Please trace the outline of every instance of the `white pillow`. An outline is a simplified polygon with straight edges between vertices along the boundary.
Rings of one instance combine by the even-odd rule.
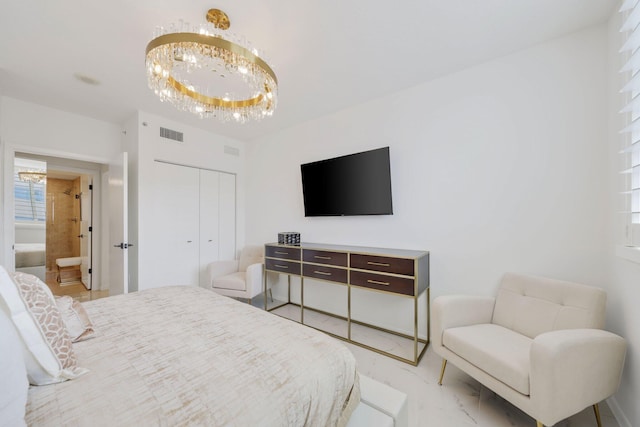
[[[12,322],[7,313],[7,309],[4,303],[0,299],[0,376],[2,384],[0,394],[0,426],[25,426],[24,420],[29,384],[27,377],[27,372],[23,356],[22,343]]]
[[[76,358],[73,350],[72,343],[54,299],[48,287],[35,276],[22,273],[14,273],[11,278],[4,268],[0,267],[0,293],[8,309],[9,314],[27,350],[25,354],[25,361],[29,382],[34,385],[41,385],[55,383],[75,378],[88,371],[77,366]]]

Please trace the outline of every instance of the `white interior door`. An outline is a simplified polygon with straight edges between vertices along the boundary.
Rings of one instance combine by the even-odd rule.
[[[89,187],[92,183],[90,176],[82,175],[80,178],[80,220],[81,227],[80,254],[82,259],[81,268],[81,279],[86,288],[90,290],[92,286],[91,280],[93,278],[89,272],[92,266],[92,232],[89,230],[92,230],[92,192]]]
[[[109,296],[128,293],[128,223],[127,219],[128,209],[127,196],[128,198],[127,185],[128,180],[127,171],[127,163],[128,157],[125,151],[109,164],[108,180],[109,202]]]
[[[208,278],[207,267],[210,262],[219,260],[219,234],[218,230],[219,216],[219,191],[220,173],[208,170],[200,170],[200,276],[200,286],[206,287],[208,283]]]
[[[185,285],[198,286],[199,282],[199,169],[160,162],[155,162],[154,187],[154,199],[151,240],[151,247],[154,251],[155,272],[151,287],[157,287],[171,285]]]

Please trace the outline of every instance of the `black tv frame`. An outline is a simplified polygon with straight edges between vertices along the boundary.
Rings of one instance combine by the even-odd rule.
[[[305,217],[341,216],[393,215],[393,210],[390,159],[390,153],[389,146],[377,149],[306,163],[300,166],[301,172]]]

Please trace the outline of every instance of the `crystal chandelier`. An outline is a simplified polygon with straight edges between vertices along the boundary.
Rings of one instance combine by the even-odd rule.
[[[217,9],[210,9],[206,17],[208,22],[194,27],[182,21],[167,28],[158,27],[146,49],[146,67],[149,87],[157,94],[162,102],[168,101],[181,110],[192,112],[203,118],[215,117],[224,122],[233,121],[242,123],[272,115],[277,103],[277,79],[274,72],[256,49],[242,37],[224,32],[230,27],[230,21],[225,13]]]
[[[41,183],[46,181],[46,172],[29,170],[27,171],[19,171],[18,176],[21,181],[33,183]]]

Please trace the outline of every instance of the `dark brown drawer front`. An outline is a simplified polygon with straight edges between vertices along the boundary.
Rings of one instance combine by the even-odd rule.
[[[265,249],[266,257],[295,260],[300,260],[300,249],[298,248],[285,247],[275,246],[266,246]]]
[[[359,286],[374,289],[414,296],[414,280],[400,277],[383,275],[351,270],[350,281],[351,285]]]
[[[351,254],[350,257],[350,267],[358,269],[379,271],[410,276],[414,276],[414,259],[388,257],[371,255]]]
[[[345,267],[347,266],[347,255],[346,253],[303,249],[303,261],[308,262]]]
[[[342,283],[347,283],[347,270],[338,268],[307,264],[303,264],[303,276],[311,278],[315,278],[325,280]]]
[[[265,261],[266,267],[267,270],[271,270],[289,274],[300,275],[301,269],[301,264],[298,262],[287,261],[267,258]]]

